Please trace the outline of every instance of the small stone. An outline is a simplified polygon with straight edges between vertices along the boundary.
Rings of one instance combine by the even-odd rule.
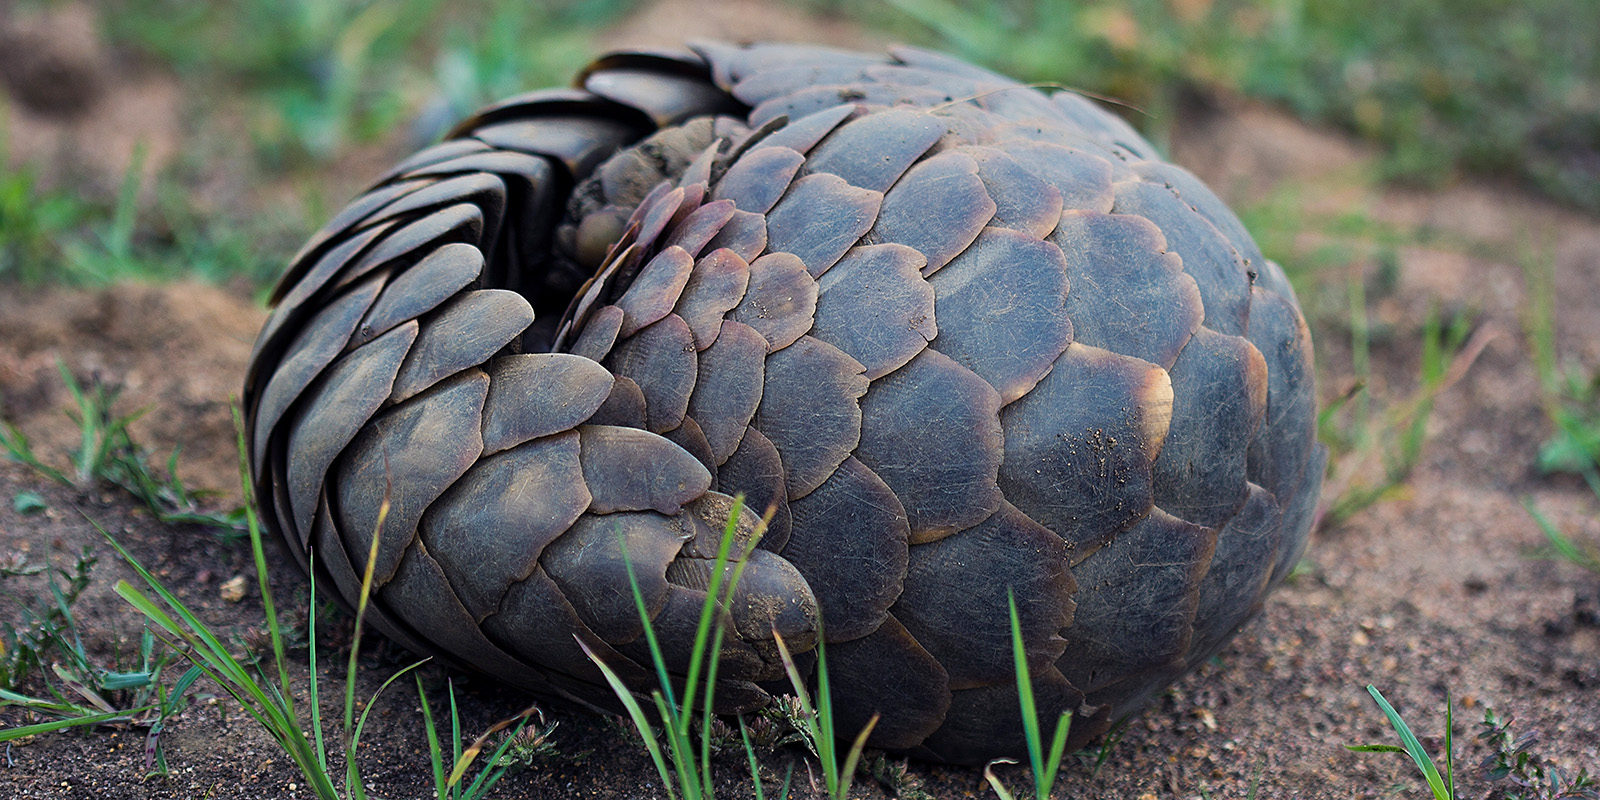
[[[220,598],[230,603],[238,603],[244,598],[246,590],[246,578],[242,575],[237,575],[223,583],[220,588]]]

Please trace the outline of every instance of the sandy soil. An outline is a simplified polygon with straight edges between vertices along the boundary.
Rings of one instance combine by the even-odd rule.
[[[1375,394],[1396,398],[1414,389],[1423,315],[1429,303],[1472,314],[1482,353],[1454,386],[1439,396],[1423,458],[1401,495],[1316,532],[1304,573],[1278,591],[1262,615],[1217,658],[1130,721],[1098,772],[1085,760],[1070,760],[1057,797],[1165,798],[1260,797],[1385,797],[1398,784],[1421,796],[1412,768],[1398,757],[1350,754],[1342,744],[1388,741],[1390,734],[1362,687],[1376,683],[1435,749],[1447,691],[1454,699],[1463,797],[1496,796],[1474,765],[1486,752],[1471,737],[1486,707],[1515,718],[1517,729],[1543,732],[1537,750],[1565,768],[1600,767],[1600,578],[1564,563],[1531,558],[1543,539],[1521,504],[1526,497],[1576,537],[1600,542],[1594,499],[1577,481],[1539,475],[1534,455],[1548,431],[1522,322],[1528,301],[1519,259],[1533,253],[1555,270],[1557,339],[1563,354],[1593,368],[1600,359],[1600,223],[1499,186],[1464,185],[1429,191],[1369,188],[1370,153],[1339,137],[1246,103],[1191,111],[1179,126],[1173,154],[1240,207],[1283,198],[1310,215],[1360,213],[1377,222],[1431,233],[1427,243],[1399,248],[1393,285],[1373,294]],[[0,409],[57,460],[74,441],[56,365],[124,385],[121,409],[149,408],[134,433],[158,451],[183,446],[182,475],[191,483],[232,493],[236,475],[228,408],[263,312],[244,299],[211,287],[177,286],[0,294]],[[262,610],[252,579],[242,602],[223,600],[222,584],[250,572],[248,549],[220,543],[206,531],[161,526],[114,490],[81,493],[47,484],[16,463],[0,463],[0,551],[63,563],[86,544],[100,555],[94,583],[76,608],[87,647],[105,659],[137,642],[140,620],[110,589],[117,578],[131,578],[85,517],[110,530],[209,621],[259,649]],[[142,731],[108,729],[41,736],[9,748],[0,765],[0,794],[21,798],[240,798],[309,796],[292,764],[229,699],[201,699],[175,720],[165,743],[172,774],[143,778]],[[614,722],[552,708],[561,753],[503,782],[495,797],[662,797],[658,778],[636,739]],[[369,785],[383,797],[428,797],[432,790],[414,691],[403,681],[380,701],[360,755]],[[854,796],[993,797],[977,771],[912,764],[897,786],[862,778]],[[1336,398],[1352,385],[1348,331],[1319,288],[1302,297],[1319,337],[1320,394]],[[764,7],[751,4],[719,29],[680,32],[694,36],[770,34],[871,43],[876,37],[799,15],[753,23]],[[474,733],[521,708],[527,699],[459,675],[465,730]],[[649,18],[614,33],[609,43],[675,39],[689,0],[668,0]],[[273,554],[273,587],[302,631],[307,590],[294,567]],[[362,653],[362,696],[405,662],[405,655],[376,641]],[[719,797],[752,794],[741,754],[732,750],[718,757]],[[803,752],[793,748],[762,752],[763,771],[778,778],[791,763],[807,797]],[[9,500],[21,490],[41,493],[49,510],[23,516]],[[344,652],[324,647],[324,681],[342,676]],[[7,579],[0,611],[31,590],[21,579]],[[438,710],[445,674],[424,671]],[[1356,258],[1358,278],[1376,280],[1376,259]],[[330,624],[324,638],[348,637],[347,621]],[[294,668],[300,688],[308,676],[303,648]],[[5,709],[0,724],[21,724],[27,716]],[[1026,781],[1014,768],[1002,773],[1015,785]],[[1325,291],[1344,292],[1341,275]]]

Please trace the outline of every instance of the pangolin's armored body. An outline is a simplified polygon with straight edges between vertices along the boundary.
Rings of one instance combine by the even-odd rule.
[[[285,273],[246,378],[248,457],[266,521],[342,595],[353,599],[376,534],[371,621],[399,643],[540,693],[609,707],[614,701],[577,639],[639,689],[653,683],[624,550],[669,663],[682,670],[733,494],[749,498],[737,529],[746,542],[761,509],[774,510],[730,606],[715,698],[722,712],[758,708],[783,676],[771,631],[802,652],[824,639],[837,711],[847,732],[881,713],[870,743],[930,759],[973,763],[1022,749],[1006,598],[1014,592],[1042,716],[1073,709],[1075,747],[1219,649],[1302,552],[1325,458],[1315,441],[1310,339],[1288,283],[1221,202],[1188,172],[1166,163],[1127,125],[1074,93],[1045,94],[947,57],[909,48],[868,55],[812,47],[703,45],[682,53],[622,53],[596,61],[570,90],[536,92],[485,108],[436,145],[397,165],[311,239]]]

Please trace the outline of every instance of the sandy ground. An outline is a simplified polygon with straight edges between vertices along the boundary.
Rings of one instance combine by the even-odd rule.
[[[1472,737],[1487,707],[1542,735],[1536,750],[1567,769],[1600,766],[1600,576],[1532,556],[1544,540],[1521,503],[1529,498],[1576,538],[1600,541],[1595,501],[1577,481],[1539,475],[1534,454],[1548,432],[1523,323],[1528,302],[1522,262],[1546,265],[1554,272],[1557,340],[1564,355],[1592,368],[1600,359],[1600,223],[1498,185],[1462,185],[1429,191],[1370,188],[1371,156],[1352,143],[1257,106],[1226,104],[1187,112],[1173,146],[1174,159],[1196,171],[1239,208],[1277,199],[1316,219],[1353,212],[1381,224],[1431,235],[1394,253],[1395,274],[1372,299],[1374,393],[1399,398],[1415,388],[1423,314],[1431,302],[1450,313],[1470,313],[1482,350],[1473,365],[1438,399],[1424,456],[1403,492],[1347,520],[1316,531],[1305,569],[1215,661],[1184,680],[1129,723],[1098,771],[1089,759],[1070,759],[1056,796],[1148,798],[1347,797],[1421,796],[1420,782],[1400,757],[1348,753],[1341,745],[1390,739],[1363,686],[1376,683],[1436,749],[1447,691],[1454,699],[1463,797],[1496,796],[1475,766],[1486,752]],[[83,380],[95,375],[124,387],[120,409],[149,409],[133,430],[156,451],[183,446],[182,474],[192,485],[237,492],[229,407],[263,311],[238,296],[206,286],[176,286],[0,294],[0,409],[57,462],[74,441],[56,360]],[[206,531],[163,527],[113,490],[80,493],[48,485],[19,465],[0,461],[0,551],[60,563],[87,544],[100,554],[94,583],[76,608],[87,648],[102,658],[130,651],[140,620],[110,589],[116,578],[130,576],[85,517],[109,529],[211,622],[259,648],[260,602],[252,583],[241,603],[222,599],[223,583],[250,573],[247,548],[222,544]],[[171,775],[143,778],[142,730],[106,730],[41,736],[9,748],[0,766],[0,794],[22,798],[309,797],[291,763],[229,699],[201,700],[175,720],[166,742]],[[664,796],[638,740],[610,721],[555,709],[555,741],[562,753],[504,781],[494,796],[627,798]],[[697,18],[690,0],[669,0],[610,34],[607,43],[653,44],[689,37],[771,35],[869,45],[882,40],[836,23],[742,1],[713,28],[681,22]],[[428,797],[432,791],[413,687],[402,681],[379,704],[360,753],[369,785],[383,797]],[[1347,324],[1327,309],[1339,307],[1343,274],[1301,297],[1317,331],[1321,396],[1336,398],[1353,383]],[[861,779],[855,797],[993,797],[976,771],[912,764],[898,783]],[[475,732],[521,708],[527,700],[477,680],[459,678],[465,730]],[[303,631],[307,591],[296,570],[274,554],[273,586]],[[362,650],[362,695],[405,662],[405,655],[378,642]],[[731,749],[715,762],[720,797],[751,795],[742,755]],[[774,780],[794,764],[802,798],[810,792],[801,750],[763,750],[762,769]],[[49,510],[23,516],[9,500],[21,490],[41,493]],[[344,653],[324,647],[324,681],[341,677]],[[1376,282],[1377,259],[1356,257],[1357,279]],[[438,710],[445,673],[423,670]],[[28,594],[28,585],[11,578],[0,604]],[[308,674],[302,649],[293,668],[301,689]],[[6,709],[0,724],[20,724],[25,715]],[[1361,471],[1348,462],[1328,485]],[[1311,225],[1301,246],[1315,249],[1319,235]],[[1014,785],[1026,782],[1020,770],[1001,771]]]

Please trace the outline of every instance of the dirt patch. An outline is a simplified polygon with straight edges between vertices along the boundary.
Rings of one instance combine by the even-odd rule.
[[[85,387],[96,380],[121,388],[118,413],[146,412],[131,426],[135,439],[155,449],[163,462],[172,447],[181,447],[180,476],[193,487],[239,492],[230,402],[242,389],[242,369],[266,312],[254,303],[215,287],[193,284],[165,286],[126,285],[94,292],[9,290],[0,297],[0,410],[30,436],[41,454],[62,454],[77,444],[78,428],[62,411],[73,403],[57,366],[64,365]]]

